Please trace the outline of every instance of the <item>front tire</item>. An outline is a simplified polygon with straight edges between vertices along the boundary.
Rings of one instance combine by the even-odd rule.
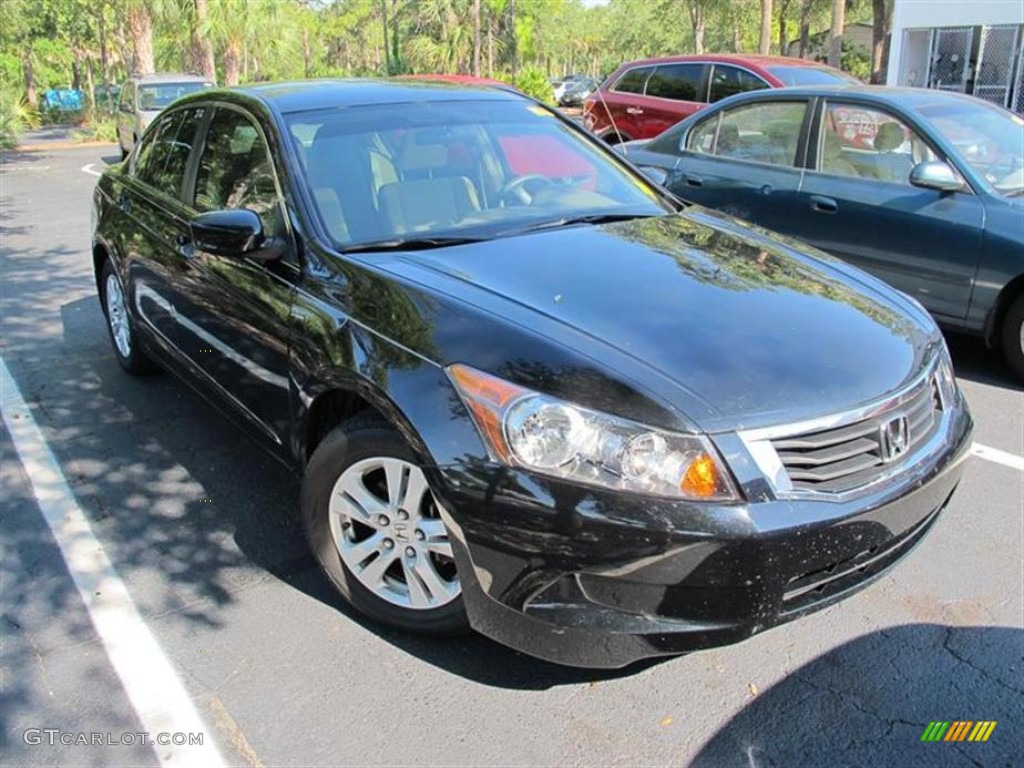
[[[423,635],[459,635],[469,629],[447,531],[439,513],[440,507],[429,488],[415,455],[400,434],[379,416],[362,413],[327,435],[311,457],[303,480],[302,501],[303,524],[313,554],[340,595],[359,612],[381,623]]]
[[[131,375],[139,376],[155,372],[159,368],[142,348],[135,332],[126,297],[126,293],[119,276],[108,258],[104,263],[101,273],[100,286],[101,300],[104,314],[107,320],[107,328],[117,360],[123,369]]]
[[[1008,311],[1003,323],[1001,333],[1002,348],[1007,362],[1018,380],[1024,381],[1024,293],[1016,298]]]

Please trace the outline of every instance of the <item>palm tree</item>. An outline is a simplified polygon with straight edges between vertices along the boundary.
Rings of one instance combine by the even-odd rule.
[[[150,0],[124,0],[127,23],[132,45],[132,70],[136,73],[151,73],[155,71],[153,38],[153,17]]]
[[[206,33],[208,12],[208,0],[184,0],[185,8],[190,21],[190,56],[192,69],[213,82],[216,78],[216,70],[213,45]]]
[[[250,47],[264,55],[279,53],[287,36],[286,20],[282,5],[274,0],[217,0],[210,4],[202,31],[212,40],[217,42],[221,49],[225,85],[230,86],[238,85],[247,62],[247,52]]]

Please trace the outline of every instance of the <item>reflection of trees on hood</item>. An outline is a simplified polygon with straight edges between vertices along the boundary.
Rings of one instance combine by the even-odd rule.
[[[655,250],[672,258],[683,272],[699,282],[737,291],[762,290],[790,290],[803,294],[842,302],[895,333],[909,338],[915,327],[900,314],[798,258],[784,241],[776,242],[759,234],[758,229],[736,222],[696,221],[691,215],[683,215],[654,217],[611,226],[605,230],[610,234]],[[726,227],[745,228],[747,232],[732,232]],[[714,214],[704,213],[710,220]]]

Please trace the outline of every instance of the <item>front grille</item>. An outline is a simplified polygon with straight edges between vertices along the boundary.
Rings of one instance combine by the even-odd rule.
[[[838,493],[869,484],[887,468],[905,459],[932,436],[940,422],[941,400],[935,375],[931,376],[896,404],[866,419],[834,428],[771,439],[772,444],[791,482],[792,489],[828,493]],[[888,460],[884,456],[883,427],[900,416],[905,416],[907,425],[906,444],[899,456]]]

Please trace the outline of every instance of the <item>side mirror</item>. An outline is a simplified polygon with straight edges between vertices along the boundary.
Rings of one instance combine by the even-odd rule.
[[[916,164],[911,171],[909,179],[911,185],[917,187],[936,190],[942,192],[951,192],[958,191],[963,188],[964,183],[956,173],[947,163],[939,161],[927,161]]]
[[[287,249],[285,239],[264,236],[262,221],[256,213],[248,208],[219,210],[201,214],[193,219],[191,227],[194,246],[197,250],[224,257],[245,258],[263,262],[273,261],[283,256]]]
[[[120,110],[121,112],[130,114],[134,111],[133,107],[130,103],[126,102],[122,102],[120,105]]]
[[[197,249],[217,255],[226,256],[242,256],[257,249],[264,238],[261,220],[255,212],[247,209],[226,209],[201,214],[192,221],[193,241]]]

